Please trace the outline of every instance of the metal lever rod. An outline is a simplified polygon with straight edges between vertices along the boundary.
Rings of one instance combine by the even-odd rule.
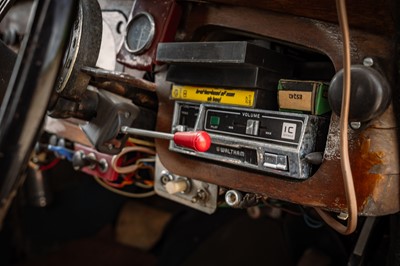
[[[200,152],[205,152],[210,148],[211,144],[211,139],[207,132],[203,131],[185,132],[178,132],[174,134],[154,131],[145,130],[127,127],[126,126],[121,127],[121,132],[125,134],[130,134],[162,139],[172,140],[176,145],[185,147]]]
[[[127,127],[128,126],[124,126],[122,127],[121,128],[121,132],[125,134],[131,134],[136,135],[149,137],[154,138],[162,139],[173,140],[174,136],[174,134],[170,133],[166,133],[162,132],[152,131],[140,129]]]

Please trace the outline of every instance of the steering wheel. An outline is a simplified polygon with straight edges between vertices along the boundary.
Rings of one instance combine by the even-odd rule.
[[[49,100],[52,94],[59,69],[62,63],[63,57],[72,27],[74,15],[78,0],[36,0],[33,5],[33,10],[28,23],[28,29],[21,46],[0,108],[0,224],[18,187],[24,181],[22,177],[36,141],[40,133]],[[6,46],[0,45],[0,56],[3,64],[3,54],[10,54]],[[0,68],[0,80],[3,74]],[[0,12],[5,10],[1,7]],[[0,14],[1,18],[5,14]]]

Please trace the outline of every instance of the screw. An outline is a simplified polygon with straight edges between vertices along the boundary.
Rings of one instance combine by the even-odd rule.
[[[358,129],[360,129],[361,125],[361,122],[350,122],[350,127],[355,130]]]
[[[110,144],[107,145],[108,149],[111,150],[114,148],[114,145],[110,143]]]
[[[126,117],[124,118],[129,118],[130,117],[130,113],[129,112],[125,112],[124,116]]]
[[[372,67],[374,63],[373,59],[370,57],[366,57],[365,59],[364,57],[363,64],[364,66],[368,67]]]
[[[198,196],[196,195],[197,196],[193,196],[191,200],[191,203],[196,204],[199,200]]]
[[[160,179],[160,182],[161,180],[162,185],[166,185],[169,182],[174,180],[174,176],[171,174],[167,172],[168,173],[163,173]]]

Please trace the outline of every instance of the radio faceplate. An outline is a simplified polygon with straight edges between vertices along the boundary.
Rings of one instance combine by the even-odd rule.
[[[170,150],[199,157],[231,164],[276,175],[300,179],[307,179],[311,173],[311,165],[306,161],[305,156],[315,151],[317,137],[319,136],[319,127],[324,118],[311,115],[263,110],[252,109],[218,105],[189,103],[176,101],[172,128],[173,132],[180,131],[203,130],[209,133],[212,139],[212,144],[209,150],[203,153],[193,151],[176,145],[171,141]]]

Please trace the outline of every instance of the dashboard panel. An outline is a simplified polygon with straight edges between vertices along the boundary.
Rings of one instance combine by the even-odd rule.
[[[400,91],[400,5],[400,1],[348,0],[324,1],[268,0],[8,0],[0,2],[0,245],[0,265],[84,265],[88,264],[127,265],[260,265],[399,265],[400,229],[400,159],[399,155]]]
[[[38,142],[29,166],[40,172],[39,154],[70,161],[74,169],[93,176],[100,184],[120,189],[138,180],[145,196],[157,194],[210,214],[225,205],[237,208],[253,207],[271,200],[339,213],[347,213],[349,204],[341,161],[345,160],[341,150],[341,112],[343,69],[347,68],[345,60],[344,37],[334,2],[312,0],[302,3],[293,0],[275,1],[212,0],[208,1],[184,0],[151,1],[145,0],[91,1],[77,3],[63,66],[56,79],[59,84],[74,84],[52,91],[45,124],[44,142]],[[351,85],[352,89],[348,130],[349,160],[353,176],[358,216],[382,216],[398,212],[400,208],[398,125],[399,120],[399,91],[398,4],[394,1],[357,1],[347,2],[350,33]],[[0,25],[0,38],[8,45],[4,59],[20,49],[27,21],[15,19],[27,14],[30,6],[9,11],[16,17],[7,17]],[[2,98],[8,85],[2,81],[0,87]],[[131,153],[139,153],[140,162],[135,164]],[[143,180],[137,169],[149,171]]]
[[[279,112],[277,100],[278,81],[282,79],[293,79],[299,81],[317,80],[329,84],[333,77],[343,66],[343,52],[341,31],[337,22],[336,9],[328,3],[308,3],[304,6],[290,0],[281,5],[275,1],[238,1],[230,2],[222,1],[168,1],[164,3],[169,8],[163,8],[154,2],[135,1],[128,12],[129,1],[111,4],[106,1],[99,1],[104,13],[125,6],[122,12],[127,19],[122,38],[116,44],[118,68],[124,72],[124,90],[123,94],[138,104],[158,101],[158,105],[144,105],[153,109],[152,119],[140,117],[154,122],[153,129],[160,132],[177,132],[176,104],[183,99],[174,99],[171,88],[182,85],[201,88],[256,91],[260,103],[248,109],[263,112]],[[276,199],[311,207],[316,207],[338,212],[347,212],[347,204],[341,168],[339,116],[332,112],[321,116],[325,124],[311,143],[318,142],[319,161],[309,168],[303,179],[292,178],[285,172],[252,167],[224,156],[215,157],[173,148],[169,140],[155,139],[157,153],[162,166],[173,174],[217,185],[224,191],[232,189],[262,197]],[[359,215],[376,216],[389,214],[399,211],[399,186],[398,181],[399,165],[397,138],[397,108],[394,101],[370,121],[352,121],[349,131],[350,160],[353,173]],[[378,13],[392,13],[391,2],[385,5],[367,4],[356,1],[348,5],[349,21],[351,29],[351,62],[355,65],[369,65],[371,61],[374,69],[384,74],[394,96],[396,86],[395,41],[390,33],[396,30],[390,15],[382,19],[369,15],[374,5]],[[130,21],[145,13],[154,24],[154,38],[150,38],[145,50],[133,52],[126,49]],[[157,101],[152,94],[143,95],[134,88],[143,77],[155,84],[144,88],[155,89]],[[269,155],[276,169],[277,151],[284,147],[277,145],[274,149],[254,156],[263,161]],[[244,43],[248,46],[244,58],[236,58],[237,53],[232,52]],[[241,140],[233,137],[230,141],[229,151],[234,153]],[[104,86],[104,81],[100,87],[120,94],[121,87]],[[53,126],[48,127],[48,132],[71,135]],[[211,46],[228,44],[234,46],[213,51]],[[208,108],[196,99],[181,104],[201,104],[202,108]],[[192,124],[197,123],[197,114],[191,115]],[[228,105],[226,109],[237,108],[236,104]],[[298,160],[304,162],[304,151]],[[260,51],[266,52],[265,58],[259,55]],[[364,95],[356,99],[362,104]],[[99,73],[92,72],[93,77],[100,77]],[[91,84],[100,85],[95,79]],[[229,61],[232,56],[238,61]],[[126,86],[130,81],[133,87]],[[285,159],[290,153],[284,153]],[[218,104],[210,107],[218,108]]]
[[[324,161],[316,172],[305,181],[294,181],[209,162],[195,159],[169,151],[168,142],[160,140],[156,142],[161,161],[169,169],[178,174],[239,190],[258,193],[271,197],[306,205],[322,207],[337,211],[345,210],[346,204],[340,167],[340,159],[338,137],[338,118],[334,113],[330,119],[330,125],[324,152]],[[342,48],[339,28],[336,24],[315,19],[251,8],[248,2],[246,8],[228,5],[208,5],[191,3],[190,13],[187,17],[187,23],[183,29],[186,38],[182,41],[204,40],[215,30],[225,29],[238,31],[256,36],[315,51],[324,54],[330,59],[336,70],[342,68]],[[398,197],[392,198],[386,196],[399,194],[396,174],[398,170],[398,147],[384,140],[396,138],[396,119],[392,104],[382,116],[371,121],[361,129],[350,130],[349,136],[350,140],[351,162],[354,170],[354,179],[358,202],[359,213],[366,215],[377,215],[395,212],[399,209]],[[392,40],[385,35],[354,27],[351,32],[352,36],[352,64],[362,64],[365,57],[376,58],[385,73],[393,73],[393,59],[390,55],[395,52]],[[165,74],[161,73],[156,78],[158,86],[157,92],[160,102],[157,123],[157,130],[171,132],[173,103],[170,99],[170,84],[165,81]],[[387,80],[394,86],[394,75]],[[257,8],[262,4],[254,4]],[[356,19],[355,24],[359,23]]]

